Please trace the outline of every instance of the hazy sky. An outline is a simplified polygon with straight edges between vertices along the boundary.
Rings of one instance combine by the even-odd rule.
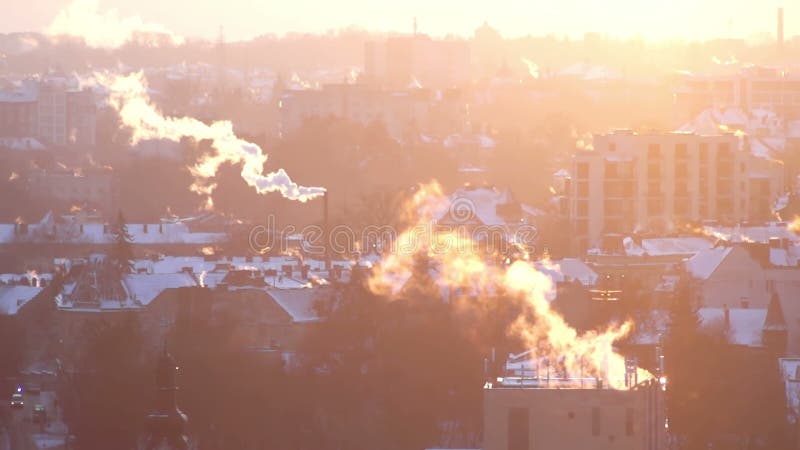
[[[135,0],[98,0],[100,13],[115,8],[121,17],[139,16],[144,22],[161,24],[179,34],[189,37],[216,38],[219,26],[223,26],[226,40],[244,39],[270,32],[280,34],[291,31],[323,32],[352,25],[371,30],[390,31],[411,31],[413,17],[417,17],[421,32],[439,36],[451,33],[468,37],[485,20],[506,36],[555,33],[561,35],[581,36],[585,31],[596,31],[622,37],[637,35],[650,39],[678,38],[701,39],[724,36],[747,37],[766,32],[775,34],[776,6],[785,5],[785,33],[787,37],[800,34],[800,2],[776,0],[497,0],[480,2],[464,0],[405,0],[393,2],[358,0]],[[72,0],[0,0],[0,32],[45,30],[58,12],[70,4]]]

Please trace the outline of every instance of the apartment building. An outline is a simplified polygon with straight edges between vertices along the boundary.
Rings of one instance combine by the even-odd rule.
[[[0,91],[0,136],[5,137],[34,137],[38,135],[37,122],[37,96],[35,83],[31,82],[25,82],[17,89]]]
[[[661,233],[674,231],[691,222],[714,220],[724,223],[769,220],[775,199],[784,191],[784,170],[781,162],[759,157],[750,152],[746,141],[732,134],[700,135],[685,133],[638,134],[630,131],[618,131],[594,137],[594,150],[580,152],[573,157],[572,176],[567,188],[569,218],[577,249],[581,250],[598,245],[601,237],[607,234],[643,232]]]
[[[390,37],[384,41],[370,41],[365,44],[364,55],[364,75],[367,82],[392,89],[402,88],[413,82],[420,82],[424,87],[443,88],[457,87],[471,80],[470,51],[468,42],[461,40],[445,40],[433,39],[426,35],[414,33],[414,35]]]
[[[25,80],[16,88],[0,92],[0,137],[34,137],[47,144],[59,146],[71,145],[94,146],[96,142],[96,106],[92,92],[88,89],[80,90],[72,88],[65,79],[53,79],[51,80]]]
[[[800,73],[788,71],[781,68],[750,66],[735,72],[715,75],[687,74],[680,79],[674,91],[675,107],[675,117],[678,124],[683,124],[707,108],[716,107],[737,107],[745,109],[766,109],[771,110],[788,119],[800,119]]]
[[[31,170],[27,178],[27,187],[29,191],[41,200],[60,205],[68,208],[72,205],[87,205],[111,213],[116,200],[116,195],[112,170],[100,168],[91,168],[89,169],[65,169],[47,170],[41,169]]]

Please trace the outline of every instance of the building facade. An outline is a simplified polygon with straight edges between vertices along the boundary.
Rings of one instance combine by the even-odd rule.
[[[658,450],[666,448],[665,420],[661,387],[658,383],[648,381],[629,390],[599,389],[575,389],[508,387],[489,387],[484,390],[484,450],[529,450],[533,449],[552,450],[616,449]]]
[[[716,107],[739,107],[745,109],[766,109],[771,110],[788,119],[800,119],[800,74],[778,68],[753,66],[744,68],[734,73],[710,75],[687,74],[679,81],[674,93],[676,123],[683,124],[707,108]]]
[[[784,172],[782,163],[753,155],[734,134],[702,135],[683,133],[638,134],[629,131],[619,131],[594,137],[594,150],[580,152],[573,157],[572,177],[567,190],[569,220],[579,249],[597,246],[602,236],[608,234],[642,232],[672,232],[689,223],[709,220],[732,223],[769,220],[775,199],[784,191]]]
[[[382,42],[366,42],[364,53],[364,75],[367,82],[393,89],[401,88],[415,82],[427,87],[440,88],[448,88],[462,85],[471,79],[470,50],[468,41],[456,40],[438,40],[422,34],[392,37]]]
[[[415,88],[393,91],[371,87],[364,84],[336,84],[326,85],[320,90],[294,90],[286,91],[279,102],[280,135],[284,136],[292,133],[301,128],[306,120],[313,118],[326,118],[333,117],[364,125],[375,123],[382,123],[391,137],[397,139],[416,135],[420,133],[437,131],[433,128],[440,126],[450,132],[459,132],[465,128],[467,108],[458,93],[447,93],[441,96],[428,89]]]
[[[74,89],[62,78],[52,80],[24,80],[17,89],[0,92],[0,137],[34,137],[49,145],[62,146],[70,145],[91,146],[96,145],[96,106],[93,93],[88,89]]]

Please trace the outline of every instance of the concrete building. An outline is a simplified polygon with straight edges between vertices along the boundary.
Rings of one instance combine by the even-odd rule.
[[[424,35],[415,33],[411,36],[392,37],[382,42],[366,42],[364,53],[364,78],[368,83],[395,89],[401,88],[415,82],[427,87],[440,88],[456,87],[470,81],[470,49],[467,41],[457,40],[436,40]]]
[[[683,124],[707,108],[738,107],[745,109],[769,109],[788,119],[800,119],[800,73],[788,71],[781,68],[769,67],[749,66],[732,73],[708,75],[694,74],[686,74],[680,80],[674,92],[675,119],[677,124]]]
[[[38,128],[37,124],[38,108],[36,87],[35,83],[31,81],[27,81],[21,85],[18,89],[10,90],[0,92],[0,136],[5,137],[33,137],[38,136]]]
[[[647,381],[628,390],[585,388],[567,388],[506,386],[501,383],[488,384],[484,391],[484,450],[528,450],[532,449],[553,450],[613,449],[655,450],[667,448],[663,399],[661,387],[656,381]]]
[[[31,193],[44,200],[49,200],[66,207],[73,205],[87,205],[106,212],[111,213],[116,202],[116,194],[113,173],[111,169],[97,168],[90,169],[32,170],[27,177],[28,188]]]
[[[96,145],[96,106],[93,94],[89,89],[74,89],[66,79],[55,78],[46,80],[24,80],[16,88],[0,92],[0,137],[34,137],[49,145],[62,146],[71,145],[92,146]]]
[[[435,127],[440,127],[448,132],[459,132],[465,129],[467,109],[459,93],[438,93],[428,89],[412,88],[393,91],[378,89],[362,84],[337,84],[324,86],[318,90],[293,90],[285,91],[279,102],[280,135],[284,136],[298,130],[307,119],[333,117],[365,125],[380,122],[385,126],[389,135],[396,139],[418,135],[420,133],[437,131]]]
[[[784,191],[783,166],[780,162],[754,156],[734,134],[712,135],[699,135],[684,133],[639,134],[628,131],[618,131],[594,137],[594,150],[577,153],[573,159],[572,178],[567,190],[569,201],[568,215],[578,249],[598,246],[603,235],[614,233],[628,234],[635,231],[668,232],[676,230],[688,223],[709,220],[733,223],[743,221],[765,221],[770,218],[772,205]]]

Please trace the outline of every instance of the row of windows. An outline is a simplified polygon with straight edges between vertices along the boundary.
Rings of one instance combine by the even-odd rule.
[[[508,445],[508,450],[529,450],[531,438],[530,421],[530,412],[528,408],[523,408],[515,407],[508,410],[508,433],[507,437]],[[591,410],[591,430],[587,430],[592,436],[597,437],[601,435],[603,431],[603,418],[602,409],[594,406]],[[631,437],[635,435],[635,412],[633,408],[626,408],[623,427],[625,436]],[[576,414],[570,411],[566,413],[566,420],[576,420]]]

